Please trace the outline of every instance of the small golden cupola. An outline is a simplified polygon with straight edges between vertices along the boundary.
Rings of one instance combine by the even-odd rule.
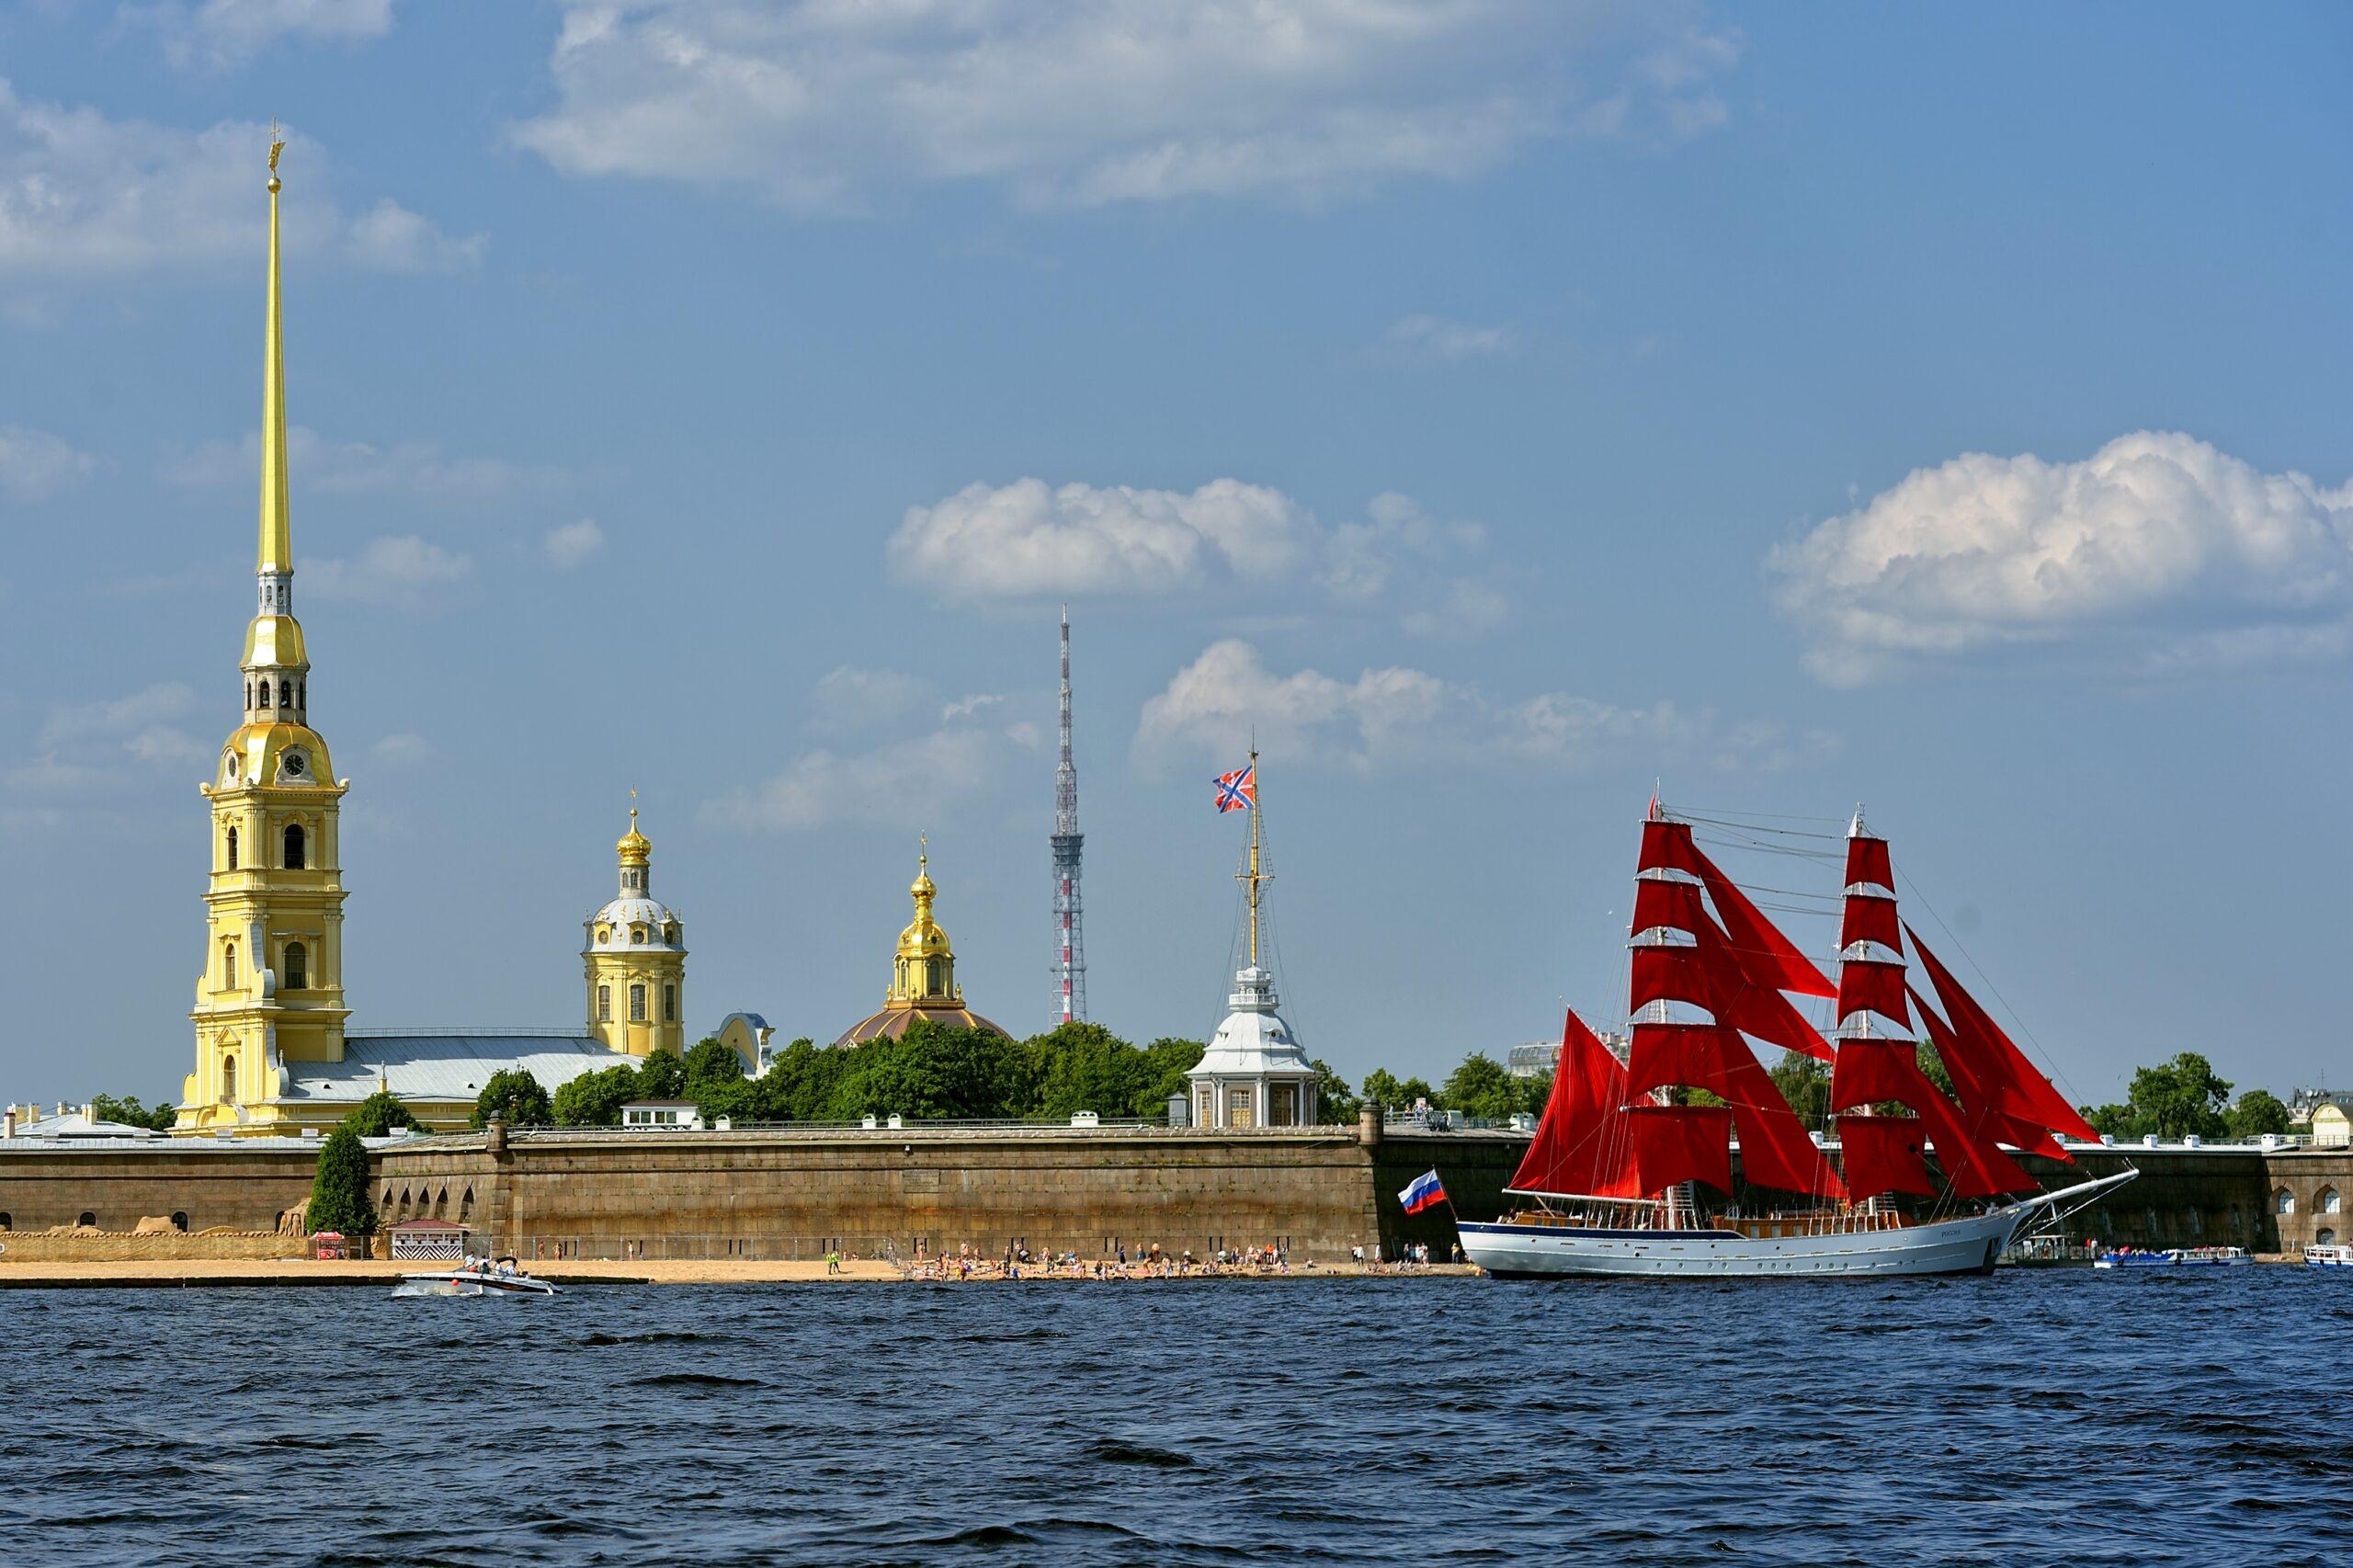
[[[1001,1035],[1006,1031],[966,1008],[955,973],[955,960],[951,941],[932,913],[938,888],[928,874],[927,837],[919,842],[918,875],[909,889],[915,906],[914,919],[901,931],[883,1008],[844,1032],[834,1043],[839,1047],[883,1038],[899,1039],[917,1018],[929,1018],[949,1027],[982,1029]]]

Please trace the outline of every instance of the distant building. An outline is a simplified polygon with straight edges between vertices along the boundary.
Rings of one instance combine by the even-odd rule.
[[[926,1018],[955,1028],[980,1029],[1004,1036],[1006,1031],[966,1007],[955,974],[955,959],[949,936],[934,918],[932,906],[938,892],[927,871],[927,840],[919,853],[919,876],[910,887],[915,916],[901,934],[884,1007],[845,1030],[833,1043],[838,1048],[881,1039],[899,1039],[917,1019]]]
[[[1562,1049],[1559,1041],[1540,1040],[1512,1047],[1507,1053],[1506,1069],[1513,1077],[1530,1078],[1549,1076],[1555,1072]],[[1610,1032],[1600,1032],[1597,1037],[1603,1045],[1622,1062],[1628,1054],[1629,1037]]]

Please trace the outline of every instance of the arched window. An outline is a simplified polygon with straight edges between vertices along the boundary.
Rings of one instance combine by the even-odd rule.
[[[255,705],[255,684],[249,680],[245,684],[244,689],[245,695],[245,707],[250,710]]]
[[[631,929],[631,940],[632,944],[643,944],[647,939],[645,927],[633,926]]]
[[[609,1022],[612,1017],[610,988],[609,984],[600,984],[597,989],[597,1016],[599,1022]]]
[[[676,1023],[678,1019],[677,998],[676,987],[675,983],[665,983],[664,987],[664,1022],[668,1023]]]
[[[222,989],[234,990],[238,984],[237,955],[234,941],[223,944],[222,976]]]
[[[2275,1214],[2282,1216],[2293,1215],[2296,1211],[2296,1199],[2291,1190],[2283,1187],[2277,1190],[2274,1195],[2273,1205]]]
[[[903,995],[908,989],[908,966],[904,959],[897,962],[897,988]]]
[[[271,706],[271,686],[269,680],[264,679],[258,684],[258,707],[266,709]]]
[[[296,708],[307,708],[307,681],[304,680],[298,685],[295,704]]]
[[[97,1228],[97,1218],[94,1211],[82,1211],[77,1220],[77,1226],[93,1229]]]
[[[2316,1211],[2322,1214],[2334,1215],[2342,1211],[2339,1192],[2333,1187],[2324,1187],[2316,1196]]]
[[[457,1217],[461,1223],[471,1219],[474,1202],[473,1189],[470,1187],[465,1189],[461,1198]]]
[[[642,983],[631,983],[629,988],[630,1020],[634,1023],[646,1021],[646,1000],[645,988]]]
[[[306,868],[304,829],[297,824],[288,825],[283,834],[284,865],[286,869],[298,869]]]
[[[188,1230],[188,1219],[186,1211],[175,1211],[170,1217],[171,1222],[176,1230],[184,1233]]]
[[[232,871],[239,869],[240,844],[239,830],[233,825],[226,832],[226,868]]]
[[[926,994],[938,994],[940,991],[940,966],[937,960],[926,960]]]
[[[226,1103],[234,1103],[237,1098],[237,1064],[234,1055],[223,1058],[222,1072],[222,1085],[221,1099]]]
[[[302,943],[290,942],[286,946],[284,966],[285,971],[284,984],[289,990],[308,989],[307,970],[307,952]]]

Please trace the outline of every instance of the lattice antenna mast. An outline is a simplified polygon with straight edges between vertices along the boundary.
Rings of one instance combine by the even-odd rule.
[[[1053,1015],[1056,1025],[1084,1020],[1086,1016],[1081,886],[1083,835],[1078,827],[1076,775],[1074,759],[1069,618],[1063,605],[1061,624],[1060,751],[1056,778],[1055,827],[1051,838],[1054,880],[1053,913],[1057,945]]]

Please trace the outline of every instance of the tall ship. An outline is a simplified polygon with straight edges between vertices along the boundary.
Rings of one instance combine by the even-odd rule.
[[[1845,837],[1836,982],[1832,982],[1702,850],[1688,821],[1670,816],[1654,799],[1643,826],[1630,943],[1629,1047],[1621,1062],[1571,1009],[1550,1097],[1533,1140],[1507,1190],[1522,1206],[1493,1222],[1459,1222],[1464,1254],[1496,1276],[1765,1277],[1942,1275],[1989,1271],[2016,1235],[2042,1218],[2061,1218],[2138,1174],[2131,1169],[2049,1191],[2018,1162],[2019,1151],[2073,1164],[2061,1135],[2096,1142],[2097,1136],[1899,915],[1889,842],[1867,831],[1859,807]],[[1829,1130],[1809,1130],[1751,1047],[1751,1040],[1826,1063]],[[1831,1000],[1836,1025],[1825,1037],[1790,995]],[[1910,979],[1906,941],[1935,994],[1935,1006]],[[1734,1139],[1749,1205],[1733,1205]]]

